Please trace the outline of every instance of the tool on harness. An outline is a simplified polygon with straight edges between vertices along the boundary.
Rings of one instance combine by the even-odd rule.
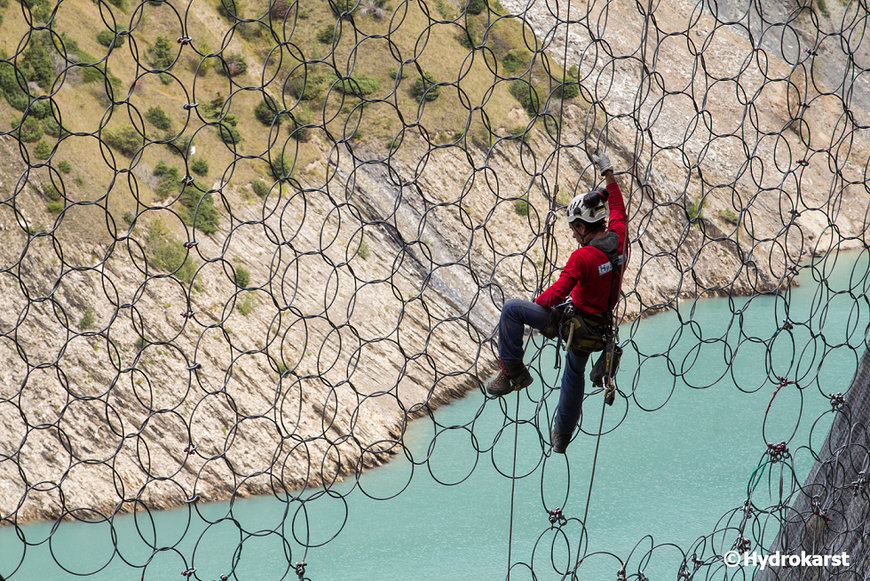
[[[608,376],[607,370],[617,370],[620,362],[623,350],[615,342],[611,340],[603,351],[594,365],[590,373],[590,379],[593,386],[600,387],[605,387],[606,379]]]
[[[615,391],[616,387],[613,382],[613,378],[616,374],[618,370],[623,349],[616,344],[616,337],[611,336],[606,345],[590,373],[590,379],[594,387],[605,387],[605,403],[609,406],[613,404],[615,400]]]
[[[558,339],[560,348],[587,353],[603,350],[606,344],[608,318],[607,313],[580,313],[570,300],[550,308],[550,319],[542,331],[544,337]]]

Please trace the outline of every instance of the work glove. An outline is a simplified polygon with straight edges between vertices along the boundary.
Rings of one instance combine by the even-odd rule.
[[[613,170],[612,164],[606,154],[601,150],[601,149],[597,149],[593,152],[589,154],[593,162],[598,168],[599,172],[603,175],[605,172]]]

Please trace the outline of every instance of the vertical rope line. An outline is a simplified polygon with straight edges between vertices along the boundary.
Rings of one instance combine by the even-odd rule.
[[[553,243],[553,223],[549,216],[553,216],[556,209],[556,199],[560,190],[559,179],[561,148],[561,136],[564,112],[564,94],[567,75],[567,49],[569,41],[569,31],[571,16],[571,1],[568,0],[568,5],[565,24],[565,36],[563,52],[563,69],[560,89],[562,93],[560,100],[558,120],[556,131],[556,154],[554,182],[552,194],[549,198],[549,210],[547,219],[544,249],[544,258],[538,288],[539,292],[547,275],[552,272],[555,265],[550,259],[550,248]],[[557,11],[557,26],[558,24],[558,9]]]
[[[653,1],[648,0],[647,9],[645,14],[640,48],[641,56],[639,87],[635,109],[635,113],[639,113],[640,107],[642,100],[642,93],[645,79],[649,78],[647,63],[647,48],[649,32],[649,27]],[[629,192],[633,191],[635,182],[640,187],[643,182],[640,177],[637,165],[640,158],[641,142],[639,135],[644,131],[640,126],[639,115],[635,115],[635,119],[637,126],[637,132],[635,133],[634,146],[632,158],[632,167],[630,172],[630,183]],[[628,247],[626,243],[626,252]]]
[[[514,512],[516,481],[516,468],[518,440],[518,423],[520,403],[520,393],[519,390],[516,394],[515,425],[515,429],[513,451],[513,458],[511,484],[510,513],[509,518],[509,527],[508,558],[506,580],[510,575],[512,552],[512,540]]]
[[[590,479],[585,506],[580,537],[578,544],[577,556],[573,572],[575,572],[579,566],[581,558],[582,541],[585,533],[589,507],[591,502],[591,495],[594,482],[598,455],[599,451],[601,436],[603,428],[603,421],[606,404],[602,398],[602,406],[598,432],[597,434]]]

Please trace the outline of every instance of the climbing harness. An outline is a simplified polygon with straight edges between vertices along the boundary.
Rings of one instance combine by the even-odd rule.
[[[560,367],[560,361],[558,356],[559,348],[584,353],[602,352],[590,373],[590,380],[595,387],[605,387],[605,402],[611,406],[615,398],[615,386],[613,379],[618,370],[623,349],[618,344],[618,333],[611,310],[599,313],[579,313],[570,299],[552,308],[550,319],[542,332],[545,337],[558,339],[556,367]],[[608,260],[613,275],[608,305],[612,305],[617,292],[621,268],[624,264],[624,256],[618,252],[618,234],[609,231],[605,235],[595,238],[587,244],[602,251]]]

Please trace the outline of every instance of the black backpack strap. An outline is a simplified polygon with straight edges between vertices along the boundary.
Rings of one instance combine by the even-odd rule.
[[[594,385],[601,385],[605,387],[605,401],[606,405],[612,405],[614,398],[615,384],[612,383],[612,378],[618,368],[622,350],[616,343],[616,332],[613,319],[612,306],[615,301],[618,290],[617,284],[624,264],[624,256],[618,252],[619,241],[618,236],[615,232],[609,231],[602,236],[594,238],[588,245],[594,246],[603,252],[611,265],[612,275],[612,282],[608,304],[606,333],[604,351],[593,369],[593,373],[590,377]]]
[[[621,267],[624,262],[624,256],[619,253],[619,238],[617,232],[609,231],[603,235],[592,239],[587,245],[596,248],[604,253],[608,260],[612,268],[614,273]]]

